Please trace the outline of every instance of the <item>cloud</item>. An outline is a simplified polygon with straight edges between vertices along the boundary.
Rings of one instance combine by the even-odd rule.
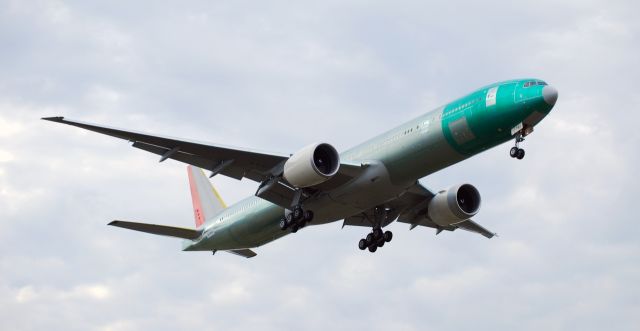
[[[43,0],[39,1],[8,1],[0,17],[0,120],[0,318],[7,330],[53,330],[298,329],[449,330],[470,329],[604,329],[634,330],[638,324],[638,230],[632,209],[640,190],[634,181],[639,133],[634,129],[640,98],[636,97],[638,24],[633,16],[639,7],[633,2],[580,1],[520,3],[336,2],[274,2],[259,4],[195,2],[178,6],[170,1],[97,3]],[[501,235],[491,240],[462,231],[437,235],[430,229],[408,230],[407,224],[391,224],[395,240],[374,255],[357,250],[357,240],[367,233],[365,228],[340,228],[340,223],[311,227],[257,249],[258,257],[247,261],[231,254],[181,253],[179,241],[106,227],[115,218],[183,226],[193,224],[184,166],[170,160],[159,165],[156,157],[131,148],[127,142],[39,120],[43,116],[62,115],[124,128],[285,153],[315,141],[329,141],[342,151],[389,128],[490,82],[524,76],[537,76],[558,87],[561,96],[556,107],[524,144],[528,156],[520,162],[509,159],[507,143],[420,180],[435,190],[468,181],[478,186],[483,196],[483,209],[475,220]],[[255,192],[255,183],[215,177],[213,181],[229,204]]]

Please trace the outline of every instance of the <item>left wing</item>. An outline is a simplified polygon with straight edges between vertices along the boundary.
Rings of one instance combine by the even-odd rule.
[[[426,216],[429,203],[435,194],[417,182],[411,187],[400,197],[385,204],[384,206],[387,210],[387,218],[382,222],[382,226],[385,226],[397,219],[398,222],[407,223],[411,225],[410,229],[420,226],[430,227],[436,229],[436,235],[444,230],[453,231],[460,229],[480,234],[488,238],[492,238],[495,234],[470,219],[451,225],[444,227],[437,224],[432,221]],[[372,209],[359,214],[346,218],[343,225],[361,226],[365,226],[369,227],[374,225],[374,210]]]
[[[260,152],[252,150],[162,136],[158,136],[140,132],[125,130],[57,117],[45,117],[44,120],[75,126],[114,137],[131,141],[133,147],[160,155],[160,162],[169,158],[211,171],[210,177],[219,174],[238,179],[247,178],[262,183],[255,195],[285,208],[289,208],[296,195],[295,189],[282,178],[283,167],[290,155]],[[352,164],[348,162],[341,162],[338,173],[327,181],[312,188],[320,191],[329,190],[345,183],[358,176],[366,166],[362,164]]]

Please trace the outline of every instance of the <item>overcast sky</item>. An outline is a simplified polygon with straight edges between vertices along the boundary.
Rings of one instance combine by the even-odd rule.
[[[640,195],[638,178],[640,45],[637,1],[448,1],[434,4],[423,1],[225,1],[102,1],[0,1],[0,330],[280,330],[285,329],[336,330],[637,330],[640,320],[640,231],[637,208]],[[479,187],[484,205],[475,220],[501,236],[490,240],[464,231],[436,235],[432,229],[409,229],[407,224],[391,224],[395,240],[374,254],[357,250],[357,241],[368,232],[366,228],[340,228],[341,222],[307,228],[256,250],[258,257],[248,260],[226,253],[180,252],[180,241],[105,226],[115,218],[191,227],[193,222],[185,165],[170,160],[158,165],[157,157],[132,148],[124,141],[44,121],[39,117],[59,115],[136,130],[284,153],[293,152],[309,143],[326,140],[342,150],[486,84],[519,77],[538,77],[557,87],[561,96],[555,108],[524,144],[528,156],[522,161],[510,159],[507,143],[420,181],[436,191],[466,181]],[[212,180],[229,204],[255,192],[256,183],[216,177]]]

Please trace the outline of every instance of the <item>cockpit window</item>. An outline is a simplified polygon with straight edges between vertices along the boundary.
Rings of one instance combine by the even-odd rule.
[[[528,81],[524,83],[523,87],[526,88],[533,86],[539,85],[542,86],[544,86],[548,84],[542,81]]]

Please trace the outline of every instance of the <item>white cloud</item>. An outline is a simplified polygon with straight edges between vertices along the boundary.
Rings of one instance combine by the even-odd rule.
[[[614,325],[621,330],[635,330],[638,320],[638,227],[629,208],[640,191],[634,181],[638,139],[635,84],[638,76],[636,2],[593,0],[520,4],[455,2],[443,4],[406,1],[398,3],[272,3],[252,4],[198,2],[177,6],[173,3],[11,1],[0,15],[0,41],[5,45],[0,56],[0,249],[0,318],[5,329],[20,330],[58,330],[293,329],[454,330],[474,328],[498,330],[563,329],[599,330]],[[464,231],[437,235],[430,229],[407,230],[405,224],[393,224],[394,241],[375,254],[357,250],[356,243],[368,229],[343,229],[336,224],[309,228],[257,249],[259,256],[248,261],[230,254],[180,253],[178,241],[115,229],[104,225],[115,218],[188,226],[193,224],[184,166],[170,161],[158,165],[157,157],[130,148],[127,142],[39,120],[43,116],[61,115],[137,130],[288,153],[313,141],[328,140],[343,149],[490,81],[531,75],[547,80],[561,90],[557,106],[524,143],[528,157],[517,163],[508,157],[506,144],[422,180],[436,190],[465,180],[478,185],[483,195],[483,209],[475,220],[502,235],[490,241]],[[255,183],[214,178],[229,204],[255,192]]]

